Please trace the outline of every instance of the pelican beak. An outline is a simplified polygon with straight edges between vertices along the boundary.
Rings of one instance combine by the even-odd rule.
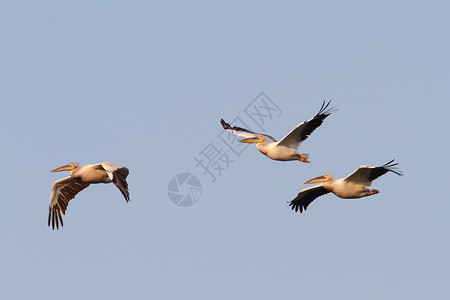
[[[55,169],[50,172],[54,172],[65,171],[70,171],[74,169],[75,169],[75,167],[69,164],[67,165],[65,165]]]
[[[330,178],[324,175],[317,177],[309,180],[303,183],[305,184],[309,184],[323,182],[330,181]]]
[[[238,141],[238,142],[247,143],[259,143],[264,142],[264,140],[260,138],[256,137],[250,137],[252,138],[247,138],[239,140]]]

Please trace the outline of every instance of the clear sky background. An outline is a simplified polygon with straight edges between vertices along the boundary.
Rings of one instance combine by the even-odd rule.
[[[2,206],[0,213],[0,299],[443,299],[450,294],[450,229],[448,183],[450,87],[450,3],[446,1],[235,1],[216,3],[209,1],[81,1],[5,1],[0,4],[0,98],[2,104],[0,126],[2,169],[0,174]],[[267,133],[280,139],[297,124],[312,117],[325,99],[338,108],[300,147],[300,152],[309,153],[312,164],[270,161],[252,145],[239,157],[232,156],[220,139],[220,118],[230,121],[240,115],[246,122],[244,109],[263,91],[284,113],[267,123]],[[92,185],[70,202],[62,230],[54,231],[47,227],[48,205],[52,182],[69,174],[48,172],[73,160],[83,164],[112,161],[129,168],[130,203],[126,203],[115,185]],[[302,182],[328,172],[342,178],[363,164],[379,166],[395,158],[406,176],[389,173],[373,182],[380,194],[358,200],[342,200],[330,194],[319,198],[302,214],[292,212],[287,203],[305,186]],[[200,200],[189,208],[179,208],[168,199],[167,186],[172,177],[181,172],[189,172],[200,178],[203,188]],[[193,160],[212,141],[234,160],[213,184]]]

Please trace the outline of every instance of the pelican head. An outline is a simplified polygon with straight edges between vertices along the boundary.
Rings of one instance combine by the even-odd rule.
[[[333,181],[334,180],[334,176],[331,174],[324,174],[324,175],[311,179],[303,183],[307,184],[323,182]]]
[[[50,172],[54,172],[65,171],[70,171],[75,169],[79,167],[79,164],[76,162],[72,162],[68,164],[55,169]]]
[[[264,137],[261,135],[256,136],[258,137],[252,137],[239,140],[238,141],[238,142],[247,143],[261,143],[265,141]]]

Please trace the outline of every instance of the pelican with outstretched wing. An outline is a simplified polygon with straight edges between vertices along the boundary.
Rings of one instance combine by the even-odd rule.
[[[364,197],[380,193],[375,189],[369,189],[366,187],[371,185],[372,181],[388,172],[392,172],[402,177],[403,173],[396,167],[399,163],[393,163],[394,160],[391,161],[379,167],[367,166],[361,166],[351,174],[345,178],[335,180],[332,174],[326,174],[306,181],[305,184],[323,182],[323,184],[304,189],[292,200],[289,204],[293,210],[302,212],[307,209],[308,205],[318,197],[331,192],[337,196],[344,199],[352,199]]]
[[[285,161],[298,160],[302,162],[309,163],[309,154],[299,154],[296,150],[302,141],[306,140],[311,133],[323,123],[324,119],[337,109],[333,108],[327,109],[331,101],[327,103],[324,101],[318,113],[314,117],[309,120],[299,124],[295,128],[279,141],[268,135],[253,132],[240,127],[233,127],[228,123],[221,119],[221,124],[225,130],[231,133],[245,138],[237,141],[244,143],[256,143],[256,146],[259,151],[268,157],[274,160]]]
[[[53,170],[50,172],[69,171],[71,176],[55,181],[52,186],[52,191],[49,205],[48,226],[52,226],[53,229],[59,229],[59,223],[63,226],[62,214],[64,215],[70,200],[74,198],[76,194],[86,188],[91,184],[102,183],[108,183],[113,182],[124,196],[127,203],[130,199],[126,179],[130,171],[125,167],[116,164],[111,162],[105,162],[97,164],[90,164],[80,167],[77,162],[73,162]]]

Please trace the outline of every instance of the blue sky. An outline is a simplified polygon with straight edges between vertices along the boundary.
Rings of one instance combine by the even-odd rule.
[[[372,3],[357,1],[232,1],[217,3],[202,1],[157,3],[144,1],[59,2],[12,1],[0,4],[0,75],[2,170],[0,177],[3,203],[0,215],[1,247],[0,295],[2,299],[441,299],[449,295],[450,259],[450,225],[447,186],[450,73],[449,3],[442,1],[380,1]],[[311,164],[270,161],[251,146],[236,158],[220,140],[220,119],[231,120],[240,115],[247,122],[245,109],[263,91],[283,112],[267,123],[267,132],[279,139],[299,123],[312,117],[325,99],[338,108],[300,147],[300,152],[309,153]],[[70,202],[62,230],[53,231],[47,227],[48,204],[52,182],[68,175],[48,171],[74,160],[82,164],[112,161],[129,168],[130,203],[126,203],[117,188],[110,184],[90,186]],[[327,172],[343,178],[361,165],[381,165],[395,157],[406,176],[387,174],[372,184],[381,193],[361,200],[342,200],[330,194],[316,199],[304,214],[292,213],[287,204],[305,186],[302,182]],[[181,172],[193,173],[202,182],[202,197],[192,207],[178,208],[167,198],[168,181]],[[197,156],[212,141],[235,161],[213,183],[194,163]]]

